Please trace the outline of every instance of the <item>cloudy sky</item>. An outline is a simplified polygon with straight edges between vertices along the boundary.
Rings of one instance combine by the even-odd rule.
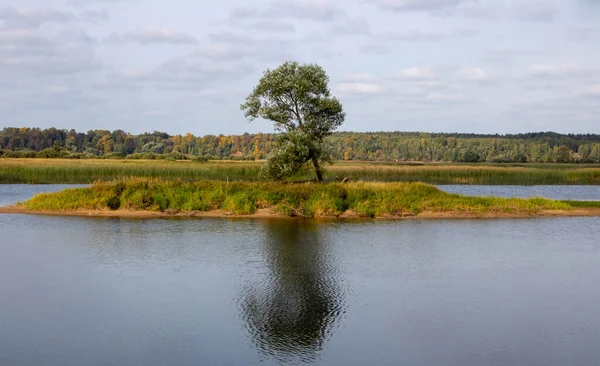
[[[600,133],[600,0],[219,0],[1,0],[0,5],[0,127],[15,126],[74,128],[78,130],[120,128],[134,133],[157,130],[173,133],[218,134],[273,131],[268,121],[247,122],[238,107],[266,68],[272,68],[287,60],[320,63],[330,75],[332,92],[341,99],[348,114],[343,130],[508,133],[539,131]]]

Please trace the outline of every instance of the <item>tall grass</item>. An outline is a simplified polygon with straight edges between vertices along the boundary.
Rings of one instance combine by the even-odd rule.
[[[208,181],[188,182],[180,180],[168,180],[141,178],[134,178],[121,181],[106,183],[99,182],[88,188],[71,189],[60,192],[37,195],[23,204],[27,209],[62,211],[87,209],[92,210],[144,210],[170,212],[183,211],[207,211],[220,209],[237,214],[252,214],[258,209],[270,209],[278,213],[290,216],[313,217],[336,216],[350,210],[363,217],[400,216],[410,216],[425,212],[488,213],[531,214],[544,210],[569,210],[572,206],[568,203],[538,198],[534,199],[509,199],[485,197],[467,197],[446,193],[430,185],[422,183],[332,183],[326,184],[304,183],[299,184],[226,182]]]
[[[135,161],[67,160],[36,159],[29,161],[25,159],[0,159],[0,184],[21,183],[27,184],[90,183],[100,180],[108,181],[131,177],[140,177],[170,179],[199,180],[235,180],[250,181],[257,180],[262,164],[250,162],[242,163],[206,163],[200,164],[187,161],[165,161],[141,160]]]
[[[35,159],[0,159],[0,184],[17,183],[35,183],[39,184],[58,183],[90,183],[100,180],[108,181],[131,177],[159,178],[163,179],[237,181],[258,181],[262,162],[212,162],[203,164],[181,161],[131,161]],[[582,167],[578,165],[542,165],[527,167],[518,166],[460,165],[437,164],[413,165],[370,163],[348,163],[342,162],[328,167],[325,177],[327,181],[336,181],[347,177],[354,181],[409,182],[423,182],[435,184],[530,185],[583,185],[600,184],[600,167]],[[296,180],[308,180],[314,178],[309,172],[292,178]]]
[[[348,177],[353,180],[393,182],[397,181],[412,182],[424,182],[432,184],[471,184],[494,185],[589,185],[600,184],[600,167],[583,167],[579,165],[560,165],[559,164],[527,166],[484,165],[448,164],[429,164],[416,166],[410,165],[367,164],[363,163],[353,164],[342,163],[333,166],[328,173]]]

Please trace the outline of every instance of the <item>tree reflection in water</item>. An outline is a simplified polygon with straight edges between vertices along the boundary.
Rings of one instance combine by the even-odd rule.
[[[315,360],[322,349],[325,341],[332,332],[344,311],[344,288],[341,283],[327,249],[327,245],[320,238],[318,224],[313,223],[282,220],[266,220],[265,225],[264,257],[255,273],[251,274],[240,299],[241,315],[254,343],[261,352],[283,363],[308,362]]]

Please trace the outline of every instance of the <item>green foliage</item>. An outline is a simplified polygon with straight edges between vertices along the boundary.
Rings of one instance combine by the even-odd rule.
[[[256,210],[257,207],[255,195],[251,192],[238,192],[231,195],[227,196],[223,202],[222,206],[224,210],[231,212],[235,214],[244,215],[253,214]]]
[[[157,154],[161,154],[164,152],[165,148],[164,144],[161,142],[156,142],[152,141],[147,143],[142,146],[141,151],[143,153]]]
[[[571,153],[569,148],[565,146],[561,146],[558,150],[558,155],[556,159],[556,162],[563,163],[567,163],[571,162]]]
[[[197,156],[190,159],[195,163],[208,163],[209,161],[210,160],[206,157],[202,156]]]
[[[63,158],[68,156],[69,154],[65,151],[59,148],[58,149],[56,143],[53,148],[48,148],[41,151],[36,154],[36,158]]]
[[[241,107],[248,119],[262,118],[273,121],[276,129],[285,134],[278,141],[277,147],[267,157],[271,161],[265,171],[275,179],[281,179],[291,176],[300,170],[305,163],[312,162],[318,180],[323,181],[322,172],[318,160],[324,155],[321,146],[324,138],[328,136],[344,122],[345,116],[341,104],[336,98],[332,97],[328,85],[329,79],[322,67],[314,64],[300,65],[296,62],[286,62],[273,70],[266,70],[257,85]]]
[[[145,153],[141,155],[141,159],[146,160],[156,160],[157,158],[157,154],[153,153]]]
[[[124,156],[120,153],[110,153],[103,155],[103,158],[106,159],[122,159],[123,157]]]
[[[514,157],[514,162],[521,163],[527,163],[528,161],[527,155],[520,153]]]
[[[111,183],[99,182],[88,188],[70,189],[62,192],[37,195],[23,204],[26,208],[34,210],[53,210],[57,211],[90,209],[95,210],[145,210],[169,212],[188,211],[206,211],[220,208],[234,214],[245,215],[254,213],[258,209],[268,209],[291,216],[314,217],[338,216],[349,210],[363,217],[412,216],[423,212],[484,213],[534,214],[543,210],[569,210],[575,207],[599,207],[600,203],[583,203],[564,201],[553,201],[540,198],[530,199],[507,199],[491,197],[466,197],[446,193],[426,184],[420,183],[331,183],[327,184],[233,183],[203,181],[191,182],[176,180],[142,179],[134,178]]]
[[[12,151],[9,150],[9,151],[4,152],[2,157],[7,158],[20,158],[20,154],[18,152]]]
[[[171,152],[165,155],[166,160],[167,159],[180,160],[186,160],[190,159],[185,155],[179,152]]]
[[[474,163],[479,162],[480,158],[479,154],[477,152],[473,151],[467,151],[464,155],[461,161],[463,162]]]
[[[0,157],[7,158],[34,158],[38,155],[35,151],[27,150],[20,150],[16,151],[6,150],[1,150],[0,148]]]
[[[600,208],[600,201],[580,201],[566,200],[562,202],[574,208]]]
[[[263,170],[263,174],[267,177],[277,180],[282,180],[296,174],[306,167],[306,163],[311,161],[312,156],[320,152],[315,152],[316,148],[308,135],[301,131],[292,131],[287,134],[281,135],[276,146],[267,157],[268,161]]]

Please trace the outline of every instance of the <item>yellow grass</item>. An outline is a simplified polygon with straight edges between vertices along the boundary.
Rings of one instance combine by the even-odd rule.
[[[260,180],[259,173],[264,161],[213,161],[206,163],[198,163],[187,161],[142,160],[111,160],[41,159],[0,159],[0,183],[91,183],[98,180],[111,180],[129,177],[142,177],[193,180],[252,181]],[[411,182],[420,181],[435,184],[505,184],[524,185],[547,184],[600,184],[600,168],[563,164],[512,166],[488,165],[442,164],[411,165],[359,162],[337,162],[331,166],[327,166],[326,180],[333,181],[340,180],[347,177],[354,181]],[[306,180],[314,178],[312,172],[308,171],[293,178],[293,180]]]

